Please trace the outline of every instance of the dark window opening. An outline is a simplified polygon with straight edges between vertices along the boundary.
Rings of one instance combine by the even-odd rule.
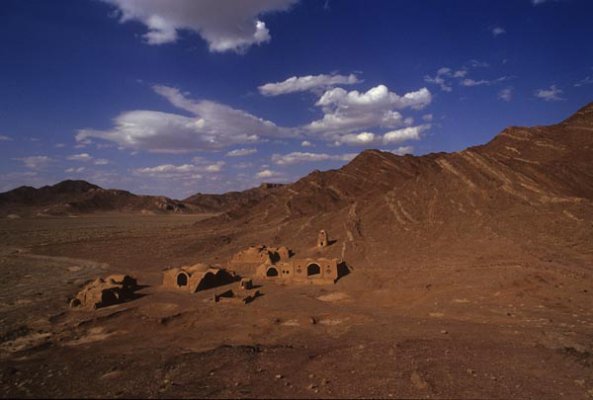
[[[186,286],[188,283],[188,279],[186,274],[185,274],[182,273],[177,276],[177,284],[179,287]]]
[[[321,274],[321,270],[319,265],[315,264],[310,264],[307,268],[307,276],[312,276],[319,275]]]
[[[266,275],[266,276],[271,277],[277,277],[278,275],[278,270],[276,268],[272,267],[271,267],[267,270]]]

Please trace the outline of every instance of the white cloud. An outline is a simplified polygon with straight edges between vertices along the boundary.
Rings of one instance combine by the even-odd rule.
[[[442,91],[449,92],[453,90],[451,83],[449,83],[447,78],[454,77],[462,77],[466,75],[468,71],[462,70],[453,72],[450,68],[444,67],[439,69],[434,77],[427,75],[423,78],[425,82],[435,84],[439,86]]]
[[[76,141],[84,141],[91,137],[112,141],[124,148],[164,153],[180,153],[204,150],[213,150],[239,144],[254,143],[265,137],[287,137],[295,134],[294,132],[277,126],[272,122],[256,117],[244,111],[211,101],[204,100],[196,101],[189,99],[177,89],[158,85],[153,87],[154,91],[165,98],[176,107],[192,113],[194,117],[156,111],[141,110],[124,112],[114,119],[114,129],[106,131],[87,129],[80,130],[76,136]]]
[[[426,114],[422,116],[422,119],[426,122],[431,122],[433,119],[433,114]]]
[[[353,159],[357,154],[353,153],[337,155],[331,155],[323,153],[316,153],[296,152],[285,154],[286,155],[275,154],[271,157],[273,162],[279,165],[289,165],[306,162],[334,161],[349,161]]]
[[[499,91],[498,96],[499,99],[504,101],[509,102],[512,100],[513,92],[513,88],[509,87],[507,88],[505,88]]]
[[[413,126],[387,132],[383,136],[383,144],[394,144],[403,142],[409,140],[419,140],[421,137],[421,133],[429,129],[430,129],[430,124],[424,124],[426,125]]]
[[[551,85],[550,88],[546,89],[539,89],[535,91],[535,96],[545,101],[560,101],[565,99],[561,97],[563,91],[560,89],[555,85]]]
[[[462,80],[460,83],[461,86],[469,87],[480,86],[488,86],[496,84],[510,79],[510,77],[504,76],[491,80],[486,80],[484,79],[480,80],[476,80],[467,78]]]
[[[238,157],[250,155],[258,152],[256,148],[240,148],[227,152],[226,155],[228,157]]]
[[[74,161],[87,162],[93,160],[93,158],[90,154],[86,153],[82,153],[73,155],[67,157],[68,160]]]
[[[190,164],[190,163],[178,165],[168,164],[164,164],[152,167],[138,168],[133,170],[134,175],[160,179],[178,179],[182,180],[201,179],[204,174],[212,174],[221,172],[225,164],[225,161],[219,161],[212,163],[204,161],[200,166],[195,163]]]
[[[246,51],[251,45],[257,45],[267,42],[271,39],[270,33],[264,22],[260,20],[259,16],[272,12],[287,11],[297,0],[261,0],[239,1],[217,0],[102,0],[117,7],[120,13],[120,19],[122,23],[132,20],[141,21],[149,30],[143,37],[149,44],[158,45],[178,41],[178,30],[187,30],[197,33],[208,43],[211,52],[223,52],[232,51],[240,53]]]
[[[305,140],[301,142],[301,146],[304,147],[314,147],[312,143],[309,141]]]
[[[0,141],[12,141],[13,139],[11,137],[3,135],[0,135]]]
[[[491,32],[494,37],[496,37],[498,36],[506,33],[506,30],[503,28],[499,26],[495,26],[497,27],[492,28]]]
[[[109,164],[109,160],[105,159],[95,159],[94,162],[95,165],[105,165]]]
[[[79,167],[77,168],[69,168],[64,171],[64,172],[69,173],[80,173],[84,171],[85,171],[85,167]]]
[[[258,178],[273,178],[280,177],[283,175],[280,173],[269,169],[265,169],[263,170],[258,172],[255,177]]]
[[[390,152],[394,154],[402,156],[404,155],[413,154],[414,148],[413,146],[401,146],[397,148],[392,150],[387,150]]]
[[[455,70],[447,67],[443,67],[439,69],[434,77],[427,75],[424,78],[425,82],[438,85],[442,91],[451,92],[455,84],[465,87],[486,86],[494,85],[512,78],[508,76],[503,76],[492,80],[484,79],[477,80],[468,77],[469,71],[470,69],[483,68],[488,67],[489,64],[475,60],[470,60],[466,65],[459,69]]]
[[[317,133],[327,140],[340,142],[340,138],[347,134],[376,127],[393,128],[404,124],[403,118],[399,111],[406,108],[421,109],[429,105],[432,99],[430,91],[426,87],[413,92],[406,93],[402,96],[390,91],[385,85],[377,85],[366,92],[352,91],[348,92],[341,88],[330,89],[323,94],[316,104],[324,113],[323,118],[312,122],[305,127],[310,133]]]
[[[342,145],[342,144],[355,146],[358,145],[369,145],[376,142],[377,137],[374,133],[368,132],[364,132],[356,134],[347,134],[337,137],[334,143],[336,145]]]
[[[317,90],[339,85],[348,85],[355,84],[360,82],[356,75],[352,74],[348,75],[338,75],[334,74],[330,75],[325,74],[311,75],[299,77],[294,76],[282,82],[268,83],[258,87],[261,94],[265,96],[274,96],[296,92]]]
[[[36,170],[37,169],[41,169],[45,167],[50,163],[54,161],[54,160],[47,156],[27,156],[29,157],[15,158],[15,159],[23,162],[26,167],[32,169]]]
[[[219,161],[212,164],[206,165],[203,167],[204,171],[211,173],[217,173],[222,171],[226,163],[223,161]]]

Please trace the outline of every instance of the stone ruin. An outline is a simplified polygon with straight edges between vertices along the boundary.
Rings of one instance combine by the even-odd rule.
[[[323,230],[320,230],[319,235],[318,233],[317,247],[321,248],[326,247],[329,245],[329,240],[327,231]]]
[[[220,286],[235,281],[237,277],[233,273],[221,268],[217,268],[206,264],[199,263],[191,266],[186,266],[166,269],[163,274],[163,287],[177,289],[191,293]]]
[[[335,258],[304,258],[300,259],[293,259],[272,264],[261,264],[256,271],[256,276],[268,280],[276,280],[288,282],[316,284],[333,284],[339,279],[338,260]]]
[[[258,297],[262,295],[259,290],[244,290],[239,294],[235,293],[231,288],[219,294],[214,294],[213,300],[217,303],[221,302],[226,303],[248,304],[255,300]]]
[[[240,251],[233,256],[229,262],[230,267],[247,269],[253,271],[260,265],[266,263],[273,263],[287,260],[291,257],[291,252],[287,247],[283,246],[275,248],[273,247],[268,247],[265,245],[259,244]]]
[[[86,284],[70,302],[70,306],[74,308],[90,309],[91,310],[112,305],[121,303],[134,298],[134,293],[139,287],[135,279],[127,275],[111,275],[103,279],[99,278]]]

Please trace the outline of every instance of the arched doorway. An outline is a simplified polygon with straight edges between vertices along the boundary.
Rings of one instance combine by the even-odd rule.
[[[266,275],[268,277],[277,277],[278,275],[278,271],[274,266],[267,268]]]
[[[307,267],[307,276],[311,277],[312,276],[314,277],[320,275],[321,273],[321,269],[319,265],[314,263],[313,264],[309,264]]]
[[[180,273],[177,277],[177,286],[180,287],[187,286],[188,282],[188,278],[186,274],[184,273]]]

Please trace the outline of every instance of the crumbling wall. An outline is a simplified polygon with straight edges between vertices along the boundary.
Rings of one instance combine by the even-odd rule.
[[[124,302],[134,297],[134,293],[138,288],[136,279],[126,275],[117,274],[119,275],[111,275],[103,279],[99,277],[93,281],[86,284],[76,295],[70,302],[70,306],[74,308],[91,309],[95,309]]]

